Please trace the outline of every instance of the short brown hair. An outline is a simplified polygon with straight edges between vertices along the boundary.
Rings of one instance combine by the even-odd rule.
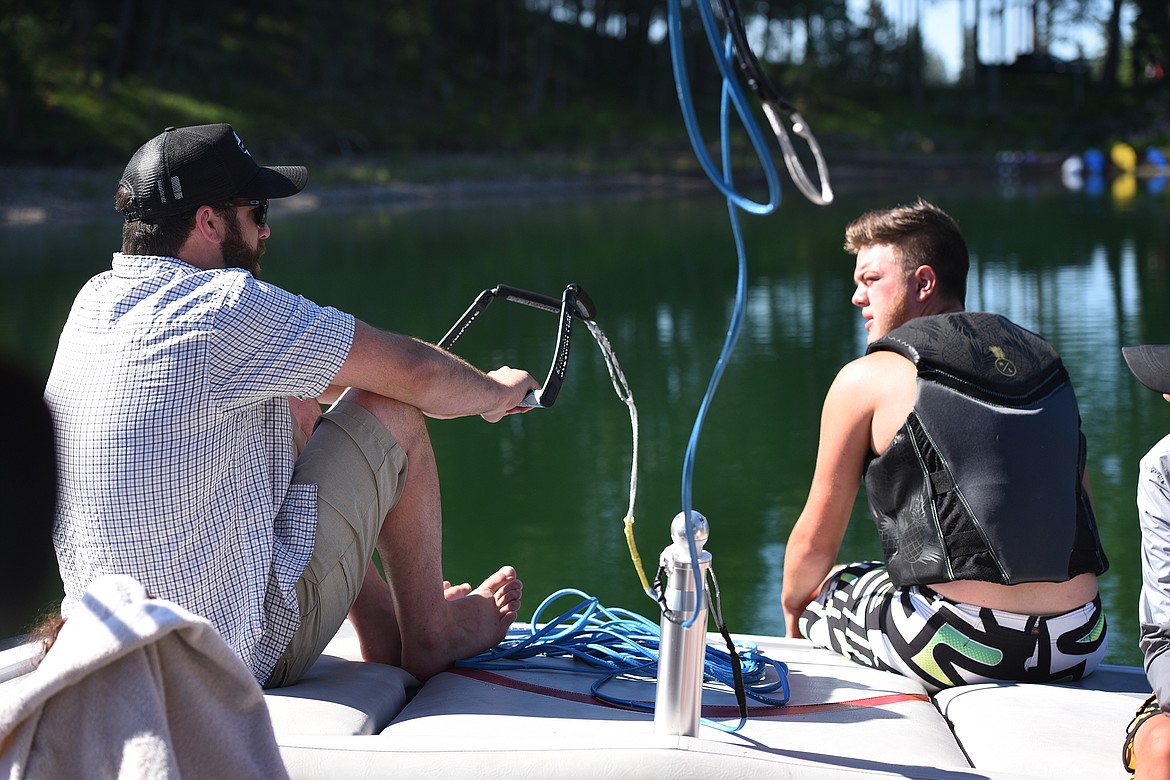
[[[854,255],[864,247],[881,244],[892,246],[895,256],[905,273],[911,273],[920,266],[927,265],[933,268],[939,279],[939,289],[944,295],[964,304],[969,261],[967,245],[954,219],[937,206],[919,198],[914,204],[864,213],[846,227],[844,249]]]
[[[159,217],[150,221],[140,220],[128,220],[123,223],[121,253],[128,254],[163,256],[176,256],[194,227],[194,210],[180,215]],[[131,203],[131,194],[125,186],[120,184],[115,194],[115,209],[125,214]]]

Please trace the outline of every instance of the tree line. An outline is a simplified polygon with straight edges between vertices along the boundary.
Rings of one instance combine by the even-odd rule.
[[[632,136],[653,137],[657,122],[678,124],[665,30],[665,3],[648,0],[354,0],[326,3],[303,0],[257,0],[244,4],[219,0],[190,4],[153,0],[0,0],[0,139],[7,158],[122,155],[159,123],[226,115],[284,140],[326,153],[448,148],[493,150],[579,144],[617,144]],[[920,106],[941,91],[971,90],[989,107],[1004,98],[1000,67],[985,65],[977,55],[987,22],[963,23],[963,70],[958,84],[941,84],[938,59],[924,48],[918,23],[927,0],[900,0],[904,20],[895,25],[879,0],[871,0],[864,19],[851,18],[846,0],[748,0],[741,9],[754,45],[774,81],[798,102],[831,104],[833,96],[890,95]],[[1016,0],[1032,19],[1034,64],[1071,22],[1098,24],[1107,49],[1098,62],[1077,64],[1077,100],[1112,101],[1143,111],[1166,103],[1165,65],[1170,58],[1170,9],[1164,0]],[[696,9],[687,1],[685,27],[696,92],[717,87]],[[985,20],[1008,11],[1010,0],[959,0],[962,19]],[[1134,18],[1132,31],[1122,30],[1122,18]]]

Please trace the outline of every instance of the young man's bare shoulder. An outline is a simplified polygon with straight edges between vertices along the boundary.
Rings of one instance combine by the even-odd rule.
[[[855,359],[841,368],[833,384],[863,389],[893,381],[901,383],[916,376],[916,369],[912,362],[897,353],[886,351],[877,351]]]
[[[882,420],[882,430],[867,432],[867,436],[881,434],[881,444],[871,444],[875,451],[882,451],[894,432],[886,430],[888,424],[898,428],[913,406],[916,394],[916,368],[912,362],[894,352],[874,352],[846,364],[839,372],[826,397],[825,406],[826,414],[845,420],[853,420],[866,425],[866,429]]]

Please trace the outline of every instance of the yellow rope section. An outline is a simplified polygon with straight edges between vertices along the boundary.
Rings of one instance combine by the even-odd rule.
[[[629,515],[624,518],[625,535],[632,560],[644,591],[649,594],[653,593],[643,567],[642,561],[638,552],[634,536],[633,529],[634,519],[632,515]]]

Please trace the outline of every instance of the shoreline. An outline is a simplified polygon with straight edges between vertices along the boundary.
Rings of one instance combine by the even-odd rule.
[[[310,164],[310,184],[287,207],[301,212],[330,204],[362,204],[384,208],[417,208],[508,200],[566,200],[585,197],[639,196],[644,197],[689,195],[715,191],[701,171],[617,173],[554,172],[546,174],[515,173],[526,168],[501,160],[470,175],[436,175],[436,161],[426,160],[405,168],[401,178],[382,177],[383,181],[367,182],[337,174],[338,163]],[[0,225],[32,225],[54,220],[82,220],[114,217],[113,193],[121,169],[0,165]],[[909,174],[924,184],[992,182],[997,178],[1000,164],[993,156],[946,156],[923,155],[908,157],[841,157],[829,160],[831,184],[838,193],[905,180]],[[1059,159],[1033,158],[1018,167],[1021,173],[1059,183]],[[788,173],[779,163],[784,186],[792,186]],[[321,182],[313,183],[313,170],[322,170]]]

